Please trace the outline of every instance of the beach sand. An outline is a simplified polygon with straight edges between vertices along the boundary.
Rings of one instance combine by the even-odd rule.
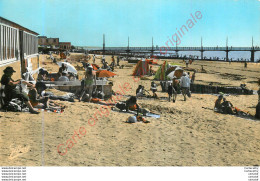
[[[61,102],[67,106],[63,114],[42,112],[38,116],[27,113],[0,112],[0,166],[10,165],[39,166],[43,165],[48,166],[239,166],[260,165],[260,121],[241,118],[235,116],[215,113],[212,109],[217,95],[195,94],[184,103],[183,98],[179,93],[176,103],[169,102],[165,100],[138,100],[141,106],[162,115],[160,119],[146,118],[151,122],[147,124],[143,123],[127,124],[126,120],[131,114],[115,112],[93,103],[77,102]],[[260,77],[260,64],[248,63],[248,67],[244,68],[244,63],[235,63],[196,61],[189,67],[197,70],[195,83],[208,84],[213,81],[213,85],[238,86],[245,82],[250,89],[257,90],[256,79]],[[114,82],[113,91],[120,91],[125,83],[130,83],[125,95],[135,95],[136,88],[141,83],[148,91],[153,77],[149,77],[145,80],[134,79],[131,75],[136,64],[121,63],[125,65],[124,69],[115,69],[116,77],[109,79]],[[257,103],[257,95],[231,95],[226,98],[237,107],[255,114],[255,107]],[[57,72],[59,67],[46,59],[46,55],[40,55],[41,65],[51,72]],[[62,144],[60,149],[63,154],[70,138],[75,144],[70,143],[71,148],[62,157],[57,150],[57,145]],[[88,120],[96,115],[98,119],[93,127],[88,124]],[[80,135],[78,130],[83,126],[86,130],[86,136]],[[158,97],[167,97],[167,93],[162,93],[158,85]],[[169,61],[185,66],[181,60],[169,60]],[[202,64],[207,73],[199,73]],[[119,100],[126,100],[128,97],[120,97]],[[58,94],[66,94],[66,93],[55,90]],[[99,65],[102,59],[96,59]],[[164,60],[159,60],[158,64],[162,64]],[[110,64],[110,57],[105,58]],[[77,65],[81,66],[80,62],[72,64]],[[75,131],[79,134],[80,138],[75,135]],[[44,145],[42,134],[44,129]],[[97,114],[102,109],[104,113]],[[83,75],[83,70],[78,74]],[[153,65],[153,69],[159,68]]]

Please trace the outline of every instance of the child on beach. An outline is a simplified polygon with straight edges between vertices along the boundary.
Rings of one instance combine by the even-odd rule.
[[[151,86],[151,91],[153,92],[153,96],[151,97],[155,98],[159,98],[158,97],[156,93],[157,89],[157,85],[152,81]]]
[[[34,107],[41,108],[45,109],[43,108],[48,108],[49,106],[49,104],[48,97],[46,97],[38,96],[37,91],[37,90],[34,85],[30,86],[29,85],[29,89],[30,89],[28,94],[29,100],[31,104]],[[37,88],[39,88],[38,85],[39,87],[39,82],[37,85]]]
[[[171,101],[172,93],[173,95],[173,90],[172,83],[170,83],[169,87],[168,85],[168,89],[167,93],[168,91],[169,103]]]
[[[175,102],[177,98],[177,94],[179,90],[179,82],[176,76],[174,76],[172,80],[173,92],[174,96],[173,94],[173,101],[175,104]]]

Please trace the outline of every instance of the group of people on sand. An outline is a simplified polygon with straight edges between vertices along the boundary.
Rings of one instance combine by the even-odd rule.
[[[106,63],[105,56],[104,54],[101,59],[102,67],[100,68],[105,69],[106,69],[110,71],[114,71],[114,68],[118,66],[120,66],[120,58],[121,57],[117,56],[117,63],[114,56],[112,55],[111,57],[111,61],[110,65],[107,61]],[[95,55],[93,55],[93,62],[94,64],[94,59]]]
[[[59,69],[58,74],[59,79],[58,77],[58,81],[74,81],[78,79],[78,76],[71,72],[68,72],[68,68],[63,62],[62,65]]]
[[[172,81],[168,82],[164,81],[160,81],[161,87],[162,87],[162,91],[166,91],[168,94],[168,98],[169,102],[171,102],[171,98],[173,98],[173,103],[177,102],[176,101],[178,92],[181,91],[185,102],[187,99],[187,97],[191,97],[190,87],[191,81],[189,74],[188,74],[184,72],[180,80],[175,76],[173,77]],[[149,92],[145,90],[144,86],[140,85],[138,87],[136,90],[136,97],[143,97],[154,98],[159,99],[158,95],[156,94],[157,90],[157,84],[153,81],[152,80],[150,90],[152,91],[153,95],[151,96],[146,96],[146,91],[149,95]]]
[[[45,78],[47,73],[43,71],[39,72],[39,77],[38,75],[39,80],[36,84],[34,84],[23,79],[13,80],[12,76],[16,71],[11,66],[5,68],[3,72],[4,72],[3,76],[1,78],[1,82],[2,86],[4,86],[3,90],[4,94],[4,97],[0,97],[3,99],[3,104],[4,104],[2,108],[5,109],[8,107],[9,102],[13,99],[17,98],[21,100],[23,104],[24,104],[29,108],[29,112],[33,114],[37,114],[40,112],[35,111],[34,108],[38,105],[42,104],[42,107],[47,107],[49,106],[48,102],[48,98],[44,97],[43,97],[41,93],[47,88],[40,83],[40,79],[41,80]],[[22,84],[26,85],[27,91],[22,88]]]
[[[49,100],[49,96],[45,91],[47,87],[44,82],[44,81],[48,80],[48,73],[44,68],[39,69],[38,75],[36,81],[28,71],[23,74],[22,79],[13,80],[12,76],[16,71],[11,67],[9,66],[4,69],[4,73],[1,79],[1,85],[2,85],[1,89],[3,94],[0,95],[1,101],[1,108],[4,110],[8,110],[10,103],[13,99],[18,99],[21,103],[20,107],[28,107],[30,113],[35,114],[40,113],[33,108],[42,109],[47,109],[51,110],[64,108],[64,106]],[[59,71],[59,74],[61,71],[61,75],[59,80],[65,76],[64,73],[65,66],[62,66]]]
[[[185,101],[187,100],[187,97],[191,97],[190,85],[192,82],[191,78],[190,80],[190,75],[187,73],[185,71],[179,81],[175,75],[173,78],[171,82],[169,83],[167,92],[168,94],[169,102],[171,102],[171,97],[173,97],[173,100],[174,104],[176,102],[177,96],[179,89],[180,89]],[[193,77],[195,80],[195,74],[194,72],[194,77]]]
[[[214,111],[217,112],[225,114],[228,114],[242,116],[251,116],[249,112],[245,111],[243,111],[240,109],[234,106],[233,105],[232,103],[225,98],[224,93],[220,92],[220,93],[216,101],[215,102]],[[259,90],[257,91],[258,97],[258,102],[256,106],[256,109],[255,118],[260,119],[260,79],[258,79]]]

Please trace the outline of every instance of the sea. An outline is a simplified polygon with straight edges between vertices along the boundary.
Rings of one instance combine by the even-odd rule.
[[[251,61],[251,52],[249,51],[230,51],[228,55],[229,59],[236,61],[239,59],[239,61]],[[226,52],[222,51],[204,51],[203,53],[203,57],[206,57],[206,59],[211,59],[209,58],[216,59],[217,56],[220,60],[224,60],[226,57]],[[199,56],[197,57],[201,58],[201,52],[197,51],[180,51],[179,50],[178,55],[182,57],[185,56],[187,57],[192,56]],[[259,62],[260,60],[260,51],[257,51],[256,50],[254,60],[255,58],[255,62]],[[169,56],[176,55],[175,51],[168,51],[166,55],[164,56]],[[154,54],[159,55],[159,51]]]

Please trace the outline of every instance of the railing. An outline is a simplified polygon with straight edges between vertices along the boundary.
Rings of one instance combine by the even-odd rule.
[[[105,50],[108,51],[128,51],[126,50],[133,51],[152,51],[153,48],[153,51],[177,51],[215,51],[249,51],[253,50],[256,51],[260,51],[260,47],[253,47],[255,48],[249,47],[168,47],[170,48],[164,47],[129,47],[129,50],[128,47],[106,47]],[[101,50],[96,50],[99,51],[103,51]]]

